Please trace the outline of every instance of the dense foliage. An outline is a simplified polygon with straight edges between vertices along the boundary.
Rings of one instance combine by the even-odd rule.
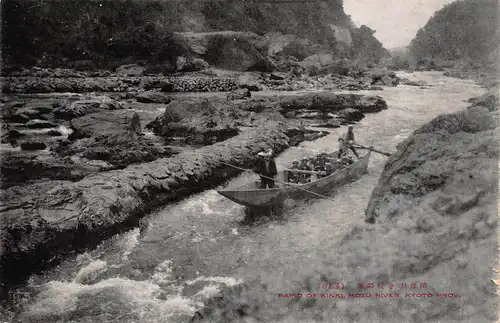
[[[24,64],[50,64],[60,65],[66,61],[86,61],[102,64],[140,60],[159,61],[173,61],[178,53],[186,50],[174,40],[173,35],[162,26],[160,13],[165,12],[166,4],[159,1],[140,2],[131,0],[107,1],[64,0],[59,1],[7,0],[2,2],[2,55],[5,63],[9,65]]]
[[[355,28],[351,29],[352,38],[353,38],[352,56],[363,60],[375,63],[380,61],[384,57],[391,55],[383,46],[373,35],[376,32],[363,24],[360,28]]]
[[[419,30],[416,36],[412,41],[410,47],[410,52],[418,61],[427,58],[434,58],[448,60],[468,59],[480,62],[485,62],[492,59],[491,53],[499,48],[499,4],[498,0],[466,0],[464,1],[457,1],[447,5],[433,15],[424,27]]]
[[[174,32],[185,31],[201,32],[219,30],[250,31],[261,35],[273,31],[293,34],[333,48],[337,47],[329,25],[333,24],[352,29],[355,51],[368,51],[365,57],[378,57],[383,48],[372,35],[362,28],[358,29],[353,28],[351,18],[344,13],[342,0],[329,0],[318,2],[257,1],[211,0],[195,1],[173,0],[106,0],[100,1],[90,0],[6,0],[1,2],[2,8],[2,55],[4,66],[28,66],[32,65],[92,68],[101,67],[107,68],[134,62],[166,63],[171,66],[175,64],[176,57],[187,53],[187,47],[175,36]]]

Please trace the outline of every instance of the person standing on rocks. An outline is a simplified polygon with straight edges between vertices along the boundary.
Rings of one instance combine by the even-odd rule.
[[[341,156],[347,153],[347,149],[350,149],[355,155],[358,159],[360,158],[357,152],[353,146],[352,146],[355,142],[355,138],[352,125],[350,125],[347,132],[344,137],[345,138],[339,138],[340,146],[340,148],[338,154],[338,158],[339,158],[343,157]]]
[[[275,188],[275,183],[274,178],[277,174],[277,168],[275,163],[272,157],[272,149],[269,153],[262,152],[258,153],[259,159],[255,168],[254,172],[260,175],[261,180],[260,189],[269,188]]]

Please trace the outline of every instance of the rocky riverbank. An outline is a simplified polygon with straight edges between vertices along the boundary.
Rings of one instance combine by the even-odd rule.
[[[301,268],[310,272],[302,281],[291,281],[285,271],[279,284],[280,290],[258,281],[250,281],[236,287],[226,289],[206,303],[205,309],[196,314],[192,321],[229,322],[266,321],[299,322],[309,320],[332,322],[356,321],[361,322],[385,321],[390,322],[464,322],[479,321],[496,322],[498,314],[495,309],[498,299],[495,285],[490,282],[498,257],[496,238],[497,216],[499,148],[498,143],[498,102],[494,108],[479,105],[476,98],[476,106],[458,113],[441,116],[416,130],[412,135],[398,146],[398,150],[390,157],[369,202],[366,213],[373,224],[358,225],[338,244],[336,260],[314,268]],[[291,295],[300,293],[346,294],[346,299],[279,297],[279,292]],[[344,282],[344,290],[318,290],[318,282]],[[372,282],[375,288],[365,287]],[[359,295],[348,299],[348,294]],[[366,286],[360,289],[359,282]],[[402,284],[408,282],[405,290]]]

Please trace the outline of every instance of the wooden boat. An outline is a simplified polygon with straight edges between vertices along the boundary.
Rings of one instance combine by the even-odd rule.
[[[315,194],[306,192],[308,191],[323,195],[328,194],[344,184],[358,179],[367,172],[371,151],[369,151],[354,163],[350,165],[340,169],[329,175],[307,183],[299,184],[287,183],[289,170],[285,170],[279,171],[276,177],[276,187],[271,189],[270,188],[262,189],[258,188],[260,181],[248,183],[238,187],[219,190],[218,193],[231,200],[241,205],[249,207],[262,207],[280,204],[285,198],[315,197]],[[338,152],[328,154],[328,158],[336,158]]]

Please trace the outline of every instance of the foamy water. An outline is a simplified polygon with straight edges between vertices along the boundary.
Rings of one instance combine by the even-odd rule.
[[[372,190],[376,185],[387,157],[373,153],[366,176],[341,188],[328,199],[318,199],[306,201],[289,201],[281,218],[262,220],[248,224],[245,220],[245,209],[217,194],[215,190],[209,190],[164,208],[149,216],[142,232],[135,229],[104,242],[95,250],[81,254],[40,276],[32,276],[29,287],[19,292],[27,295],[25,305],[16,319],[21,322],[188,322],[191,315],[201,308],[205,299],[217,294],[221,288],[249,281],[268,284],[269,290],[284,293],[293,288],[289,283],[325,261],[335,262],[336,245],[353,226],[364,220],[364,211]],[[379,91],[367,91],[363,93],[381,95],[389,105],[388,110],[369,115],[355,126],[357,141],[390,152],[416,128],[440,114],[461,110],[467,106],[466,100],[485,91],[465,80],[446,78],[437,73],[418,73],[401,76],[413,79],[421,79],[435,86],[424,89],[404,85]],[[277,160],[278,167],[298,158],[321,152],[337,150],[337,137],[346,130],[342,128],[330,130],[331,135],[287,149]],[[256,175],[245,173],[231,181],[232,185],[256,179]]]

